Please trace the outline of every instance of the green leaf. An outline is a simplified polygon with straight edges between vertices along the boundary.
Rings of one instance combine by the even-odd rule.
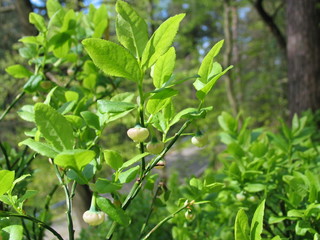
[[[91,127],[97,130],[100,130],[100,126],[99,117],[95,114],[89,111],[83,111],[85,112],[81,112],[80,114],[83,118],[89,127]]]
[[[215,56],[217,56],[220,51],[221,47],[223,46],[224,40],[221,40],[212,47],[212,48],[204,58],[199,69],[198,74],[201,77],[197,79],[201,81],[201,82],[206,83],[209,81],[209,76],[212,70],[212,63]]]
[[[15,173],[14,171],[4,170],[0,170],[0,183],[1,181],[0,188],[0,196],[7,192],[7,191],[11,189],[12,186],[14,181]]]
[[[45,143],[35,141],[35,140],[29,138],[19,143],[19,147],[21,145],[26,145],[36,152],[43,156],[50,157],[48,158],[53,158],[59,153],[49,145]]]
[[[60,10],[62,10],[62,7],[58,0],[48,0],[46,4],[47,12],[47,13],[50,19],[51,18],[52,18],[54,14]]]
[[[32,72],[27,69],[23,66],[19,64],[15,65],[13,65],[6,68],[5,71],[12,76],[16,78],[23,78],[32,76]]]
[[[113,205],[109,199],[101,198],[103,197],[98,197],[97,200],[97,204],[101,210],[107,214],[111,219],[120,224],[125,226],[129,225],[130,221],[130,219],[126,214],[120,207],[115,207],[117,206]]]
[[[243,209],[240,209],[237,214],[235,222],[235,240],[250,240],[250,236],[248,220],[247,216]]]
[[[103,194],[106,193],[111,193],[121,189],[122,188],[122,184],[120,183],[115,183],[107,179],[99,178],[96,182],[94,186],[96,192]]]
[[[136,106],[135,104],[127,102],[122,102],[103,100],[98,100],[97,103],[99,112],[104,113],[119,113],[134,109]]]
[[[32,75],[27,82],[23,87],[26,92],[31,93],[37,90],[38,87],[43,78],[42,75],[38,74],[36,75]]]
[[[32,105],[24,105],[22,108],[17,111],[17,113],[23,120],[31,122],[35,122],[34,111],[34,106]]]
[[[280,236],[275,236],[275,237],[270,240],[281,240]]]
[[[123,159],[119,152],[118,152],[114,150],[103,150],[104,158],[106,162],[109,166],[115,170],[118,170],[123,164]]]
[[[147,103],[146,110],[151,114],[155,114],[160,111],[167,106],[170,102],[172,97],[178,94],[178,92],[179,91],[168,88],[166,88],[161,91],[156,93],[150,97]]]
[[[65,168],[70,168],[78,172],[79,172],[88,164],[93,160],[95,156],[95,152],[91,150],[75,149],[73,150],[68,150],[64,151],[56,156],[54,159],[54,163],[59,166]]]
[[[137,12],[127,3],[123,1],[117,1],[116,8],[117,14],[118,12],[116,23],[116,30],[118,39],[121,44],[128,49],[131,53],[139,58],[141,57],[144,49],[148,41],[148,27],[146,23],[143,18],[139,16]]]
[[[70,49],[71,45],[71,37],[69,33],[65,32],[60,32],[56,34],[49,40],[49,50],[52,51],[53,51],[54,55],[59,58],[63,58],[66,57]]]
[[[39,130],[48,142],[52,144],[56,149],[60,151],[69,149],[73,149],[74,141],[73,130],[69,122],[60,114],[56,110],[49,106],[45,104],[41,103],[37,103],[34,108],[35,112],[35,121],[37,126]]]
[[[178,31],[179,25],[183,18],[184,18],[185,14],[178,14],[178,15],[171,17],[161,24],[158,29],[157,29],[149,40],[143,52],[141,62],[142,68],[145,69],[151,67],[158,59],[162,55],[167,52],[171,45]]]
[[[150,154],[147,152],[137,155],[131,159],[127,161],[122,165],[121,170],[130,166],[137,162],[144,157]]]
[[[41,32],[46,32],[47,30],[45,22],[43,16],[40,15],[33,12],[32,11],[29,15],[29,22],[35,25],[36,28]]]
[[[265,190],[266,187],[264,186],[266,185],[254,183],[248,183],[244,188],[245,191],[253,193],[258,192]]]
[[[112,76],[121,77],[137,82],[141,80],[141,70],[137,61],[133,55],[126,49],[119,45],[109,41],[98,39],[91,38],[83,40],[82,43],[95,64],[107,74]]]
[[[9,234],[9,238],[5,238],[8,240],[22,240],[23,238],[23,227],[20,225],[11,225],[6,227],[5,227],[1,229],[4,232],[8,234]]]
[[[253,217],[251,225],[250,236],[251,236],[251,240],[261,240],[261,234],[263,230],[263,221],[265,205],[265,200],[263,200],[259,205],[256,210]]]
[[[141,166],[136,166],[134,167],[133,167],[126,171],[120,173],[119,175],[119,179],[120,183],[128,183],[132,181],[136,176],[139,171],[140,167]]]
[[[209,92],[215,84],[218,79],[222,76],[229,70],[234,66],[229,66],[229,67],[224,70],[224,71],[219,74],[218,74],[215,76],[208,82],[202,86],[202,84],[200,84],[200,86],[197,84],[199,80],[196,80],[196,83],[195,81],[194,85],[197,91],[196,95],[199,100],[203,100],[205,97]]]
[[[169,127],[175,124],[180,121],[180,119],[184,116],[189,114],[190,113],[195,112],[198,110],[195,108],[187,108],[183,110],[176,114],[174,118],[173,118],[169,124]]]
[[[154,67],[152,74],[153,79],[153,83],[156,88],[161,88],[165,82],[166,83],[169,80],[173,72],[175,64],[176,55],[174,47],[171,47],[167,52],[160,57],[159,58]]]

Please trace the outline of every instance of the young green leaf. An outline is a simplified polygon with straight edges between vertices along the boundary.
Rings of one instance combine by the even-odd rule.
[[[172,97],[178,94],[178,92],[179,91],[168,88],[166,88],[161,91],[156,93],[148,100],[146,108],[149,113],[151,114],[155,114],[160,111],[167,106],[170,102]]]
[[[74,144],[74,139],[72,126],[70,124],[64,117],[51,107],[45,104],[41,103],[37,103],[34,108],[35,114],[35,121],[37,126],[39,130],[47,141],[53,145],[58,151],[64,151],[62,150],[72,149]]]
[[[97,202],[98,207],[104,212],[113,220],[120,224],[125,226],[129,225],[130,219],[123,210],[119,207],[117,207],[113,204],[112,204],[110,200],[105,198],[99,197],[98,197],[96,202]]]
[[[7,191],[11,189],[14,180],[15,174],[15,172],[14,171],[4,170],[0,170],[0,183],[1,181],[0,188],[0,196],[7,192]]]
[[[131,53],[139,58],[142,56],[142,53],[147,43],[148,39],[148,27],[144,19],[140,17],[136,11],[127,3],[123,1],[117,1],[116,10],[118,14],[116,22],[116,30],[118,39],[121,44],[128,49]]]
[[[19,143],[19,145],[26,145],[36,152],[43,156],[50,157],[48,158],[53,158],[59,153],[49,145],[45,143],[39,142],[36,141],[30,138],[27,139]]]
[[[60,10],[62,10],[62,7],[58,0],[48,0],[46,4],[47,12],[47,13],[50,19],[51,18],[52,18],[54,14]]]
[[[19,64],[15,65],[13,65],[6,68],[5,71],[12,76],[16,78],[21,78],[30,77],[32,74],[32,72],[31,72],[23,66]]]
[[[216,75],[211,79],[209,79],[209,82],[205,83],[201,82],[200,80],[196,80],[194,84],[195,87],[197,91],[196,96],[197,96],[199,100],[203,100],[205,97],[209,92],[215,84],[218,79],[222,76],[229,70],[234,66],[230,66],[227,68],[222,72]]]
[[[179,25],[183,18],[184,18],[185,14],[178,14],[178,15],[171,17],[161,24],[158,29],[157,29],[149,40],[143,52],[142,57],[141,64],[143,69],[146,69],[150,67],[157,61],[160,56],[167,52],[167,51],[171,45],[177,33],[179,26]]]
[[[263,221],[265,204],[265,200],[263,200],[257,208],[254,214],[251,225],[250,236],[251,240],[261,240],[261,234],[263,230]]]
[[[128,167],[137,162],[144,157],[150,154],[147,152],[137,155],[131,159],[127,161],[122,165],[121,170]]]
[[[95,156],[95,152],[91,150],[75,149],[73,150],[68,150],[64,151],[57,155],[54,159],[54,163],[59,166],[65,168],[70,168],[76,171],[76,172],[80,172],[83,168],[93,160]]]
[[[212,48],[208,53],[203,60],[199,69],[198,74],[200,76],[199,80],[204,83],[206,83],[208,82],[210,73],[212,69],[212,63],[215,56],[219,53],[222,46],[223,46],[224,40],[221,40],[212,47]]]
[[[41,32],[46,32],[47,30],[45,22],[43,16],[40,15],[33,12],[32,11],[29,15],[29,22],[35,25],[36,28]]]
[[[123,159],[121,155],[117,151],[113,150],[103,150],[104,158],[106,162],[109,166],[115,170],[118,170],[123,164]]]
[[[107,74],[112,76],[121,77],[138,82],[141,80],[141,70],[137,61],[133,55],[126,49],[119,45],[109,41],[98,39],[90,38],[92,39],[86,39],[82,41],[83,45],[95,64]]]
[[[160,57],[159,58],[155,65],[152,73],[153,75],[153,83],[156,88],[161,88],[163,84],[169,80],[172,74],[175,64],[176,55],[174,47],[171,47],[167,52]]]
[[[240,209],[237,214],[235,222],[235,240],[250,240],[250,234],[248,220],[247,216],[243,209]]]

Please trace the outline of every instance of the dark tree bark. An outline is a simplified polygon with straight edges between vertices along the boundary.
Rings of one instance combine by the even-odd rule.
[[[253,4],[260,16],[265,23],[269,28],[271,32],[277,40],[278,44],[283,51],[285,52],[286,50],[286,41],[284,36],[278,26],[274,21],[274,18],[264,9],[263,4],[263,0],[256,0]]]
[[[15,8],[18,14],[19,20],[21,24],[21,28],[23,32],[24,35],[36,35],[37,32],[35,28],[32,24],[29,23],[29,15],[33,10],[31,2],[28,0],[16,0],[14,4],[15,6]]]
[[[288,69],[288,77],[289,93],[288,97],[289,105],[290,114],[299,113],[308,109],[315,110],[320,109],[320,24],[320,7],[319,9],[320,0],[286,0],[287,7],[286,11],[287,19],[287,47]]]

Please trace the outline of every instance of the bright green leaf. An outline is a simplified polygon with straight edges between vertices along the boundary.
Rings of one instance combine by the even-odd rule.
[[[243,209],[240,209],[237,214],[235,222],[235,240],[250,240],[250,233],[248,221],[247,215]]]
[[[107,74],[112,76],[121,77],[138,82],[141,80],[141,71],[138,63],[134,56],[126,49],[119,45],[109,41],[98,39],[90,38],[92,39],[86,39],[82,41],[83,45],[95,64]]]
[[[1,181],[0,188],[0,196],[7,192],[7,191],[11,189],[12,186],[14,181],[15,173],[14,171],[4,170],[0,170],[0,183]]]
[[[34,108],[35,112],[35,121],[37,126],[39,130],[46,139],[49,142],[59,151],[65,150],[73,148],[74,142],[73,130],[69,122],[60,114],[56,110],[49,106],[45,104],[41,103],[37,103]]]
[[[251,240],[261,240],[261,234],[263,230],[263,221],[265,205],[265,200],[263,200],[259,205],[256,210],[253,217],[251,225],[250,236],[251,236]]]
[[[126,168],[137,162],[144,157],[150,154],[147,152],[146,152],[138,155],[137,155],[131,159],[127,161],[122,165],[121,169],[122,169]]]
[[[104,158],[106,162],[109,166],[115,170],[118,170],[123,164],[123,159],[119,152],[118,152],[114,150],[103,150]]]
[[[36,13],[32,12],[29,15],[29,22],[35,25],[36,28],[41,32],[46,32],[47,30],[44,18],[40,15]]]
[[[179,26],[180,22],[181,22],[185,15],[186,14],[178,14],[178,15],[171,17],[161,24],[158,29],[157,29],[149,40],[143,52],[141,62],[143,69],[149,68],[150,67],[157,61],[160,56],[167,52],[167,51],[170,47],[171,46],[175,36],[176,36]]]
[[[8,234],[9,234],[9,238],[6,239],[9,240],[22,240],[23,238],[23,227],[20,225],[11,225],[6,227],[5,227],[1,229],[4,232]]]
[[[127,3],[123,1],[117,1],[116,10],[118,14],[116,24],[116,30],[118,39],[121,44],[125,47],[134,55],[141,57],[148,40],[148,27],[146,23],[142,17],[140,17],[138,13]]]
[[[176,55],[174,47],[171,47],[167,52],[160,57],[159,58],[155,65],[152,73],[153,75],[153,83],[156,88],[161,88],[165,82],[167,82],[170,78],[173,72],[175,64]]]
[[[81,112],[80,114],[83,118],[89,127],[91,127],[97,130],[101,129],[100,128],[100,126],[99,117],[95,114],[89,111],[83,111],[85,112]]]
[[[223,46],[224,40],[221,40],[212,47],[212,48],[207,54],[204,58],[199,69],[198,74],[200,76],[199,80],[204,83],[207,83],[209,79],[209,76],[212,70],[212,63],[215,56],[219,53],[222,46]]]
[[[59,153],[49,145],[45,143],[35,141],[35,140],[29,138],[19,143],[19,145],[26,145],[36,152],[43,156],[50,157],[48,158],[53,158]]]
[[[32,72],[31,72],[23,66],[19,64],[15,65],[13,65],[6,68],[5,71],[12,76],[16,78],[21,78],[30,77],[32,74]]]
[[[54,159],[54,163],[59,166],[65,168],[70,168],[78,172],[79,172],[88,164],[93,160],[95,156],[95,152],[91,150],[75,149],[73,150],[67,150],[57,155]]]
[[[178,92],[179,91],[167,88],[159,92],[158,92],[151,96],[147,103],[146,109],[150,114],[154,114],[160,111],[167,106],[170,102],[172,97],[178,94]]]

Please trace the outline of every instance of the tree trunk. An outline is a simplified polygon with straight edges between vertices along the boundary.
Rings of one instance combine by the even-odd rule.
[[[287,19],[287,47],[288,69],[288,78],[289,94],[288,98],[289,104],[289,108],[291,116],[296,113],[300,113],[308,109],[315,110],[320,109],[320,26],[320,7],[319,9],[320,0],[287,0],[287,7],[286,11]]]
[[[15,8],[18,14],[19,20],[21,24],[21,28],[23,33],[23,35],[36,35],[37,32],[35,28],[32,24],[29,23],[29,15],[33,10],[31,2],[28,0],[16,0],[14,4],[15,4]]]

